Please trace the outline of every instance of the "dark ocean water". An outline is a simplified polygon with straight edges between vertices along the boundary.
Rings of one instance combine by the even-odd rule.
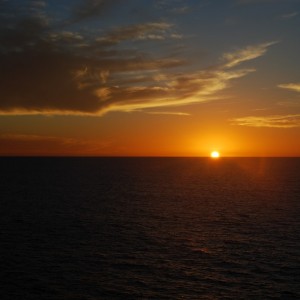
[[[300,299],[300,158],[224,158],[217,160],[206,158],[1,158],[0,204],[1,264],[0,299],[262,299]]]

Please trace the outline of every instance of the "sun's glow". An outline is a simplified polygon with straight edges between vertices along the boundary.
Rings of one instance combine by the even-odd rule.
[[[212,152],[211,153],[211,158],[219,158],[220,156],[219,152],[218,151],[214,151]]]

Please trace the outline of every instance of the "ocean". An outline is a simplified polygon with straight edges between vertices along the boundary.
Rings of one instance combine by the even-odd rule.
[[[300,299],[300,158],[222,158],[214,160],[209,158],[14,158],[0,158],[1,173],[0,190],[0,256],[1,270],[0,299],[76,299],[80,300],[109,299]]]

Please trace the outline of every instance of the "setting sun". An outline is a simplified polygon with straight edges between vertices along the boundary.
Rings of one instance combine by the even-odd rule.
[[[220,156],[219,152],[218,151],[214,151],[212,152],[211,153],[211,158],[219,158]]]

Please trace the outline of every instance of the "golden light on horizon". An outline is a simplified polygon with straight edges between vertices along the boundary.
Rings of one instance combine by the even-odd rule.
[[[220,156],[219,152],[217,151],[213,151],[213,153],[212,151],[210,155],[211,157],[212,158],[219,158]]]

